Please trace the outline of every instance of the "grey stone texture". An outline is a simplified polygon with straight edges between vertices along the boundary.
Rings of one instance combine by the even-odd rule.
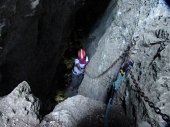
[[[148,0],[150,1],[143,0],[139,1],[135,0],[118,0],[115,8],[111,10],[110,15],[108,15],[109,7],[105,15],[101,21],[91,33],[88,38],[93,37],[92,43],[88,43],[87,48],[88,53],[91,54],[91,59],[90,63],[86,67],[87,72],[81,85],[80,85],[78,94],[80,94],[95,100],[105,102],[107,97],[107,90],[114,80],[115,80],[121,66],[123,66],[124,61],[129,60],[129,59],[134,62],[134,66],[131,70],[138,85],[145,94],[153,104],[161,110],[161,112],[170,116],[170,100],[169,102],[170,94],[169,90],[170,78],[170,63],[170,56],[169,58],[170,50],[170,36],[169,38],[170,30],[169,31],[170,23],[170,10],[163,0]],[[121,100],[123,105],[125,104],[126,115],[130,117],[135,117],[137,122],[137,127],[160,127],[164,126],[166,122],[162,119],[161,115],[157,114],[139,94],[129,74],[125,78],[122,82],[118,91],[117,99]],[[135,42],[135,45],[131,48],[129,56],[124,59],[120,59],[112,68],[112,65],[132,42]],[[108,22],[110,22],[109,27],[105,27]],[[102,75],[101,74],[108,69],[108,71]],[[114,16],[114,19],[109,18]],[[103,29],[102,33],[99,32]]]
[[[8,95],[0,98],[0,127],[35,127],[40,122],[39,118],[39,114],[40,104],[38,97],[37,99],[32,93],[31,95],[31,91],[30,87],[27,82],[24,81],[21,83]]]
[[[103,127],[104,125],[104,117],[106,105],[102,102],[100,101],[96,101],[84,96],[80,95],[75,95],[77,96],[67,98],[66,100],[58,104],[53,110],[53,111],[42,118],[39,115],[40,103],[39,99],[34,96],[31,92],[30,86],[29,86],[27,82],[24,81],[21,83],[8,95],[0,98],[0,127]],[[108,115],[108,119],[109,117],[108,123],[110,127],[116,127],[114,126],[124,127],[126,124],[126,127],[135,127],[135,123],[134,119],[127,118],[120,104],[115,100],[114,99],[113,107]]]
[[[85,46],[90,58],[90,62],[86,68],[86,73],[83,81],[78,90],[78,95],[68,99],[56,106],[53,112],[45,116],[41,122],[37,117],[39,108],[38,99],[34,98],[30,93],[30,88],[26,82],[21,83],[13,92],[5,97],[0,98],[0,126],[36,126],[40,127],[57,126],[64,126],[73,127],[86,125],[93,126],[103,126],[102,114],[104,114],[105,104],[108,97],[107,92],[109,87],[116,78],[120,68],[126,60],[130,59],[135,63],[131,70],[138,85],[151,102],[164,113],[170,116],[170,94],[169,90],[170,78],[170,36],[170,10],[163,0],[112,0],[103,16],[96,24],[96,25],[89,35],[86,46]],[[9,85],[13,86],[25,79],[30,85],[34,87],[33,91],[39,91],[41,96],[46,90],[47,86],[54,76],[56,67],[61,58],[55,56],[61,56],[61,51],[62,43],[66,42],[68,36],[72,27],[72,17],[80,6],[81,7],[84,1],[80,0],[72,0],[60,1],[52,0],[48,1],[44,0],[41,1],[37,0],[33,1],[15,0],[11,1],[1,0],[0,5],[0,65],[5,65],[6,70],[2,72],[6,74]],[[128,117],[135,120],[136,127],[163,127],[165,123],[161,116],[154,111],[148,104],[143,97],[140,96],[129,73],[128,73],[122,82],[115,98],[116,103],[111,107],[110,113],[112,117],[109,118],[110,126],[119,125],[113,121],[119,121],[125,124],[122,119]],[[123,59],[119,59],[113,67],[113,64],[132,42],[136,44],[131,48],[129,56]],[[124,109],[117,112],[115,106],[119,103]],[[121,112],[124,110],[126,117]],[[119,120],[115,119],[122,115]],[[3,79],[3,74],[1,79]]]

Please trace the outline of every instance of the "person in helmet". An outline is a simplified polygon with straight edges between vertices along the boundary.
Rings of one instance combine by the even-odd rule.
[[[85,68],[85,67],[89,61],[88,57],[83,49],[79,49],[81,50],[78,50],[78,57],[74,59],[74,66],[72,70],[72,80],[70,86],[72,91],[73,90],[75,89],[73,88],[78,88],[81,83],[84,76]]]

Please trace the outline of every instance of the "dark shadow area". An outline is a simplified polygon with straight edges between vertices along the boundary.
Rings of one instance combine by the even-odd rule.
[[[106,1],[98,0],[86,0],[85,5],[80,9],[76,12],[75,17],[75,24],[74,31],[79,34],[84,34],[84,36],[87,36],[89,34],[90,30],[92,30],[97,21],[100,19],[106,10],[111,0],[104,0]]]
[[[4,64],[1,66],[0,67],[1,76],[0,91],[0,96],[4,96],[8,94],[13,91],[13,90],[16,86],[16,82],[18,82],[18,84],[22,82],[24,80],[15,80],[15,78],[10,75],[14,75],[13,72],[13,68],[9,68],[12,66],[17,67],[15,66],[19,66],[15,63],[7,63],[9,64]],[[7,71],[7,70],[11,70],[12,71]],[[11,82],[12,81],[14,82]]]
[[[165,0],[166,3],[169,7],[170,9],[170,1],[169,0]]]
[[[35,76],[39,77],[39,79],[33,79],[31,80],[25,76],[20,75],[21,78],[15,80],[15,77],[11,77],[14,75],[17,77],[16,73],[15,75],[16,69],[15,71],[11,70],[18,66],[22,66],[12,61],[11,63],[4,64],[0,67],[0,71],[2,75],[0,89],[0,96],[3,96],[8,94],[20,83],[24,80],[28,82],[28,83],[31,87],[33,94],[40,99],[42,104],[41,107],[40,113],[43,116],[52,111],[55,105],[59,103],[60,101],[61,100],[57,101],[56,102],[55,97],[58,93],[58,91],[63,91],[69,84],[71,80],[71,72],[73,65],[74,59],[77,55],[77,53],[78,49],[84,47],[84,43],[85,43],[89,33],[93,28],[96,23],[102,16],[107,8],[108,5],[111,0],[86,0],[84,5],[76,12],[75,13],[72,18],[74,24],[70,23],[74,26],[67,30],[70,31],[70,35],[68,35],[67,41],[61,43],[66,43],[68,44],[63,44],[63,51],[64,49],[62,56],[54,54],[50,52],[55,47],[49,46],[47,42],[50,42],[50,40],[46,40],[46,38],[42,35],[44,31],[48,30],[45,23],[48,23],[48,14],[47,12],[47,17],[44,16],[38,23],[38,28],[37,45],[38,49],[34,49],[36,50],[36,54],[38,59],[36,59],[35,63],[40,66],[41,70],[47,71],[51,69],[44,66],[49,64],[47,63],[53,62],[52,60],[50,61],[46,61],[45,58],[49,55],[54,55],[54,57],[61,57],[61,58],[60,62],[56,65],[56,72],[54,77],[51,83],[52,84],[46,84],[46,82],[41,81],[42,77],[40,73],[38,73],[42,71],[35,70],[35,73],[32,73],[30,68],[30,73],[29,71],[28,75]],[[6,31],[4,31],[3,34],[2,38],[0,38],[2,43],[0,45],[3,46],[3,42],[8,42],[3,39],[8,39]],[[58,33],[54,33],[53,28],[48,34],[47,32],[47,36],[51,34],[56,34]],[[40,63],[36,62],[41,58],[45,60],[44,61],[44,63]],[[37,83],[35,87],[33,86],[32,82]],[[44,40],[43,44],[38,40]],[[18,71],[25,72],[22,69]],[[51,20],[51,23],[53,23],[53,20]],[[49,78],[49,75],[45,76]],[[45,13],[46,14],[44,11],[42,15]],[[55,24],[50,24],[53,25],[57,25]],[[57,12],[55,13],[59,13],[61,12]],[[49,47],[49,51],[47,50]],[[13,67],[12,69],[9,67]],[[33,68],[31,69],[35,69],[37,68]],[[53,39],[56,41],[58,40]],[[13,81],[12,83],[10,82]]]
[[[77,11],[74,16],[75,23],[74,26],[73,30],[72,30],[70,35],[65,45],[67,47],[63,47],[63,49],[65,49],[64,53],[57,67],[57,69],[56,73],[52,82],[51,88],[47,98],[51,98],[52,99],[48,99],[48,103],[53,106],[52,107],[50,110],[54,109],[53,108],[57,103],[58,102],[54,101],[54,96],[58,93],[55,91],[59,90],[64,91],[68,86],[69,88],[69,84],[71,81],[71,73],[74,61],[74,58],[76,58],[78,49],[83,48],[84,48],[84,44],[87,38],[89,33],[93,28],[95,24],[102,16],[107,8],[108,4],[109,4],[110,0],[103,1],[99,0],[95,0],[91,1],[92,0],[86,0],[86,1],[82,8]]]
[[[135,122],[135,121],[126,117],[124,113],[122,108],[118,105],[116,105],[114,104],[109,112],[108,119],[108,126],[111,127],[136,127]],[[96,109],[96,110],[92,112],[92,114],[88,116],[83,119],[82,120],[78,125],[78,127],[104,127],[105,122],[104,119],[105,116],[104,115],[105,112],[100,109]]]
[[[5,63],[4,65],[0,66],[0,70],[2,78],[1,76],[1,80],[0,91],[0,96],[4,96],[5,95],[10,91],[6,84],[8,84],[9,80],[10,79],[5,78],[8,77],[6,75],[8,74],[5,73],[5,69],[6,71],[8,67]]]

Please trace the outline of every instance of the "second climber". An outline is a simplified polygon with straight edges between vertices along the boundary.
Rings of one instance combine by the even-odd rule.
[[[85,49],[82,49],[78,50],[78,57],[74,59],[74,66],[72,70],[72,80],[70,86],[71,90],[78,89],[78,88],[80,85],[82,81],[84,76],[85,68],[87,64],[89,61],[88,56],[86,56],[86,54],[84,50]]]

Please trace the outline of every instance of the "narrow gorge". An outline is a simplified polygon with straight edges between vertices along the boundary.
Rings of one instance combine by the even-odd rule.
[[[108,101],[110,88],[116,79],[121,68],[128,60],[132,61],[133,65],[121,81],[118,89],[114,94],[113,102],[109,110],[107,123],[109,127],[168,127],[168,122],[170,122],[170,88],[170,28],[170,5],[169,1],[163,0],[104,0],[106,1],[98,0],[25,0],[1,0],[0,3],[0,127],[97,127],[106,127],[105,114]],[[71,81],[71,73],[74,59],[77,55],[77,50],[82,46],[89,57],[90,61],[86,67],[86,72],[83,80],[77,92],[68,97],[64,96]]]

